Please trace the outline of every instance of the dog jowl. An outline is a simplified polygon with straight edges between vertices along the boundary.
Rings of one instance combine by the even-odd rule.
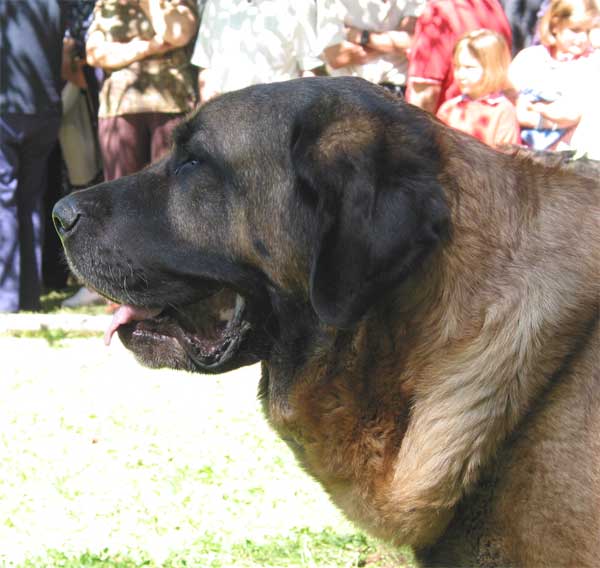
[[[371,533],[395,543],[412,545],[423,565],[593,565],[600,552],[599,511],[600,390],[597,353],[598,277],[598,181],[558,167],[548,168],[525,156],[504,155],[440,124],[432,117],[364,81],[350,78],[314,78],[254,87],[222,96],[203,106],[176,130],[172,154],[137,174],[70,195],[56,205],[53,216],[71,268],[83,282],[120,304],[106,339],[116,333],[144,365],[218,373],[260,361],[263,369],[259,390],[267,418],[346,515]]]

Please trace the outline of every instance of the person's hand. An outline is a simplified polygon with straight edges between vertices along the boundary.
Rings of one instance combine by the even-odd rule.
[[[86,89],[87,85],[83,69],[85,63],[81,58],[76,55],[75,46],[75,40],[72,38],[65,38],[63,41],[63,46],[61,72],[62,79],[70,82],[82,89]]]
[[[140,0],[139,6],[150,22],[155,33],[159,38],[163,38],[171,46],[170,49],[177,47],[181,47],[185,45],[195,38],[198,26],[198,19],[196,13],[187,6],[176,2],[168,2],[161,0]]]
[[[528,106],[528,108],[537,112],[542,112],[547,108],[549,104],[548,102],[540,101],[534,101],[536,102],[531,102]]]
[[[346,40],[355,44],[360,45],[361,38],[363,30],[359,28],[352,26],[346,26]]]
[[[346,29],[346,41],[361,47],[369,54],[369,60],[386,55],[394,55],[405,54],[412,44],[412,36],[410,31],[403,29],[384,31],[379,32],[375,31],[369,31],[367,45],[362,44],[364,30],[347,24]],[[412,18],[406,22],[407,26],[416,19]]]
[[[139,0],[138,4],[140,9],[144,12],[145,15],[149,18],[151,17],[150,8],[150,4],[149,0]]]
[[[155,35],[149,41],[149,55],[157,55],[162,54],[174,49],[174,46],[165,41],[161,36]]]
[[[542,114],[536,105],[544,105],[548,103],[535,103],[525,97],[520,96],[517,101],[516,110],[518,120],[522,128],[537,128],[540,126],[542,118]]]
[[[572,101],[565,97],[561,97],[555,101],[546,103],[542,102],[536,102],[531,105],[532,110],[538,114],[539,118],[539,127],[544,128],[566,128],[577,125],[581,117],[581,108],[577,101]]]

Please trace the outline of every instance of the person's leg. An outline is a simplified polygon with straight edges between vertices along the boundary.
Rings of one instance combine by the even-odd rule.
[[[43,230],[42,206],[45,187],[48,157],[57,139],[59,117],[43,117],[23,115],[6,115],[0,118],[0,311],[9,312],[39,309],[42,278],[41,274]]]
[[[111,181],[136,172],[140,170],[148,164],[150,159],[150,137],[146,122],[147,113],[140,113],[107,118],[99,118],[98,123],[98,138],[102,156],[105,181]],[[73,308],[101,303],[105,300],[95,291],[82,287],[72,296],[62,302],[62,307]]]
[[[44,231],[42,259],[42,281],[44,289],[63,289],[66,285],[69,273],[60,239],[51,220],[52,209],[57,201],[71,191],[71,186],[66,178],[60,144],[56,142],[48,159],[47,170],[47,186],[43,201],[43,217],[46,221]]]
[[[150,153],[150,142],[144,122],[144,113],[99,119],[98,133],[104,168],[104,180],[109,181],[137,172],[149,163]]]
[[[14,120],[9,117],[0,117],[0,312],[16,312],[19,308],[19,276],[20,272],[19,229],[16,194],[18,185],[19,161],[20,125]]]
[[[172,143],[172,133],[176,126],[182,119],[184,114],[156,113],[152,113],[149,118],[149,123],[151,131],[151,161],[156,161],[162,157],[170,151]]]
[[[60,117],[42,117],[31,116],[21,150],[19,179],[17,193],[17,202],[19,226],[20,266],[20,310],[34,311],[40,309],[40,297],[42,289],[42,256],[45,221],[43,214],[43,201],[47,186],[48,159],[57,141]]]

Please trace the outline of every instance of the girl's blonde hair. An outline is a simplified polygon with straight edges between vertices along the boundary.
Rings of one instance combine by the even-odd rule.
[[[511,60],[511,55],[505,38],[500,34],[488,29],[478,29],[462,35],[457,42],[453,51],[453,64],[457,66],[458,51],[464,48],[481,64],[483,71],[481,82],[473,96],[477,97],[501,91],[508,85],[508,70]]]
[[[570,21],[575,16],[579,16],[582,14],[589,20],[590,28],[598,14],[598,8],[594,0],[553,0],[540,20],[538,29],[541,43],[547,47],[553,46],[556,42],[556,38],[553,30],[561,24]]]

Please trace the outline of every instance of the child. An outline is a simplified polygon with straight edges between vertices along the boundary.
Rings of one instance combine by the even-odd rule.
[[[558,148],[560,143],[568,142],[570,136],[580,120],[582,110],[600,70],[599,60],[600,52],[592,50],[589,34],[599,13],[593,0],[552,0],[539,23],[540,44],[523,49],[514,59],[509,70],[509,77],[512,84],[518,91],[517,114],[522,130],[523,143],[537,150],[553,150]]]
[[[465,34],[458,40],[453,53],[454,74],[460,86],[461,95],[445,102],[437,112],[438,118],[450,126],[467,133],[494,147],[520,143],[520,130],[514,105],[502,92],[507,83],[508,68],[510,63],[510,51],[504,38],[496,32],[485,29],[479,29]]]

